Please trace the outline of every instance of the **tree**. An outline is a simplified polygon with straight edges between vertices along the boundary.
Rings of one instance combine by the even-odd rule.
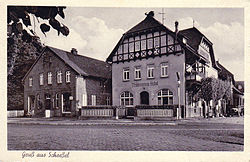
[[[40,28],[42,32],[46,35],[45,33],[50,31],[50,27],[51,27],[58,31],[58,35],[61,33],[66,36],[70,33],[68,27],[56,20],[56,16],[59,15],[63,18],[65,18],[65,16],[63,10],[67,7],[63,7],[43,6],[8,6],[7,11],[7,22],[9,26],[11,33],[15,35],[22,33],[22,40],[27,42],[31,42],[32,40],[32,35],[36,35],[35,34],[33,30],[26,31],[23,26],[24,25],[27,27],[31,26],[31,22],[30,17],[32,16],[46,20],[48,20],[48,23],[44,23],[40,25]],[[10,43],[13,40],[9,40]]]
[[[8,83],[7,87],[8,95],[8,110],[14,109],[15,110],[19,109],[23,109],[23,89],[22,80],[25,75],[36,59],[42,50],[43,46],[40,41],[40,39],[33,30],[26,30],[24,26],[28,27],[31,26],[31,21],[30,17],[32,16],[38,19],[40,18],[48,21],[48,23],[44,23],[40,25],[41,31],[45,34],[50,31],[50,26],[58,31],[58,35],[61,33],[66,36],[69,34],[69,29],[63,24],[56,20],[56,15],[60,15],[63,19],[65,17],[63,11],[66,7],[34,6],[8,6],[7,11],[7,23],[8,27],[7,38],[7,55],[8,77]]]
[[[225,98],[228,100],[232,99],[231,98],[231,86],[230,82],[226,81],[224,81],[211,77],[206,77],[208,78],[203,78],[201,82],[201,88],[199,92],[199,97],[205,100],[207,104],[208,104],[210,100],[212,100],[217,104],[220,99]]]

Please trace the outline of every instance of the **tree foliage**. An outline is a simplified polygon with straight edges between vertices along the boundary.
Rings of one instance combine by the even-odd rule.
[[[199,92],[199,97],[203,99],[208,103],[211,99],[212,100],[216,103],[221,99],[223,98],[229,100],[231,99],[231,86],[230,82],[226,81],[224,81],[211,77],[207,77],[209,78],[203,78],[201,82],[201,88]]]
[[[60,17],[65,18],[65,16],[63,11],[66,7],[41,6],[8,6],[7,11],[7,18],[8,28],[9,30],[13,35],[22,34],[22,40],[26,42],[30,42],[34,39],[32,38],[32,34],[35,35],[34,31],[30,30],[31,35],[30,33],[25,30],[23,24],[27,27],[31,26],[31,16],[33,16],[38,19],[40,18],[46,20],[48,20],[48,23],[44,23],[40,25],[40,28],[42,32],[46,35],[47,34],[45,33],[50,31],[51,27],[56,30],[57,30],[59,36],[60,32],[61,33],[66,36],[70,33],[68,27],[58,21],[56,18],[57,15],[62,16]],[[10,37],[8,41],[8,43],[12,43],[13,41],[14,40]]]

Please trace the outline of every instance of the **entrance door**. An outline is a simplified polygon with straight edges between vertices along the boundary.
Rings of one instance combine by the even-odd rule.
[[[30,111],[34,110],[35,102],[35,98],[32,94],[31,96],[28,96],[28,112],[32,112]]]
[[[67,113],[71,112],[71,104],[72,104],[70,99],[71,93],[65,92],[67,93],[63,93],[62,96],[62,111],[63,113]]]
[[[140,104],[143,105],[149,105],[149,93],[145,91],[144,91],[140,93]]]
[[[45,94],[45,109],[47,110],[51,110],[51,95],[49,94]]]

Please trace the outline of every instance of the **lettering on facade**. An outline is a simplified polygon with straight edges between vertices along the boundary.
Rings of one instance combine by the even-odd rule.
[[[142,83],[132,83],[132,87],[137,87],[150,86],[154,86],[158,85],[158,81],[150,81],[152,82]]]

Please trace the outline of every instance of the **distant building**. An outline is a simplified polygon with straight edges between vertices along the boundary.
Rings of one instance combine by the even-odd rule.
[[[244,109],[244,81],[236,81],[235,84],[233,91],[234,105],[234,107],[238,108],[241,112],[243,114],[245,113],[241,111],[245,110]]]
[[[222,109],[224,109],[222,114],[225,115],[232,115],[232,110],[233,108],[237,108],[239,111],[240,112],[243,107],[244,109],[244,81],[235,81],[234,76],[234,75],[221,64],[217,60],[217,65],[218,65],[220,69],[218,75],[221,80],[229,82],[231,85],[230,90],[231,88],[231,98],[227,99],[224,98],[221,100],[222,104]]]
[[[215,61],[212,43],[197,29],[194,27],[186,30],[178,31],[178,22],[175,23],[175,33],[166,27],[154,18],[154,14],[151,10],[147,15],[145,19],[125,33],[123,35],[107,59],[107,60],[112,66],[112,95],[113,105],[122,105],[128,107],[134,107],[137,105],[147,105],[151,106],[158,105],[176,105],[180,104],[183,108],[178,113],[183,117],[187,117],[204,116],[204,113],[207,111],[203,100],[199,98],[197,94],[201,83],[201,78],[212,76],[218,79],[218,67]],[[180,88],[180,92],[178,92],[178,85]]]
[[[84,56],[78,55],[76,50],[74,49],[70,52],[65,51],[51,47],[46,47],[37,59],[25,76],[23,80],[24,88],[24,106],[25,114],[29,114],[37,116],[45,116],[45,110],[49,110],[51,116],[73,116],[77,114],[78,108],[89,105],[111,105],[111,71],[110,65],[105,62]]]

